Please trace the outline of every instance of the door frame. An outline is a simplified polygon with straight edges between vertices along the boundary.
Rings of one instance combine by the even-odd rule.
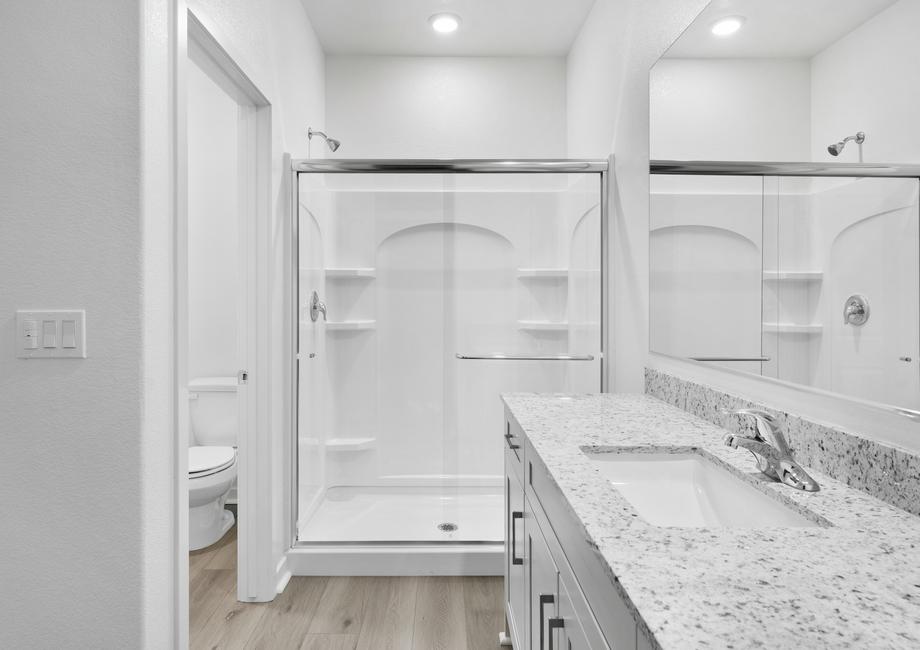
[[[241,418],[238,441],[238,601],[251,602],[272,600],[277,594],[279,567],[275,566],[272,545],[272,374],[271,245],[272,103],[254,82],[248,70],[216,28],[179,1],[176,13],[175,69],[176,73],[176,223],[175,238],[176,336],[177,434],[178,518],[177,526],[179,557],[177,610],[180,644],[188,639],[188,487],[186,450],[189,444],[187,387],[188,360],[188,248],[187,67],[194,59],[240,106],[239,135],[239,202],[240,270],[239,369],[248,371],[248,382],[237,387]]]

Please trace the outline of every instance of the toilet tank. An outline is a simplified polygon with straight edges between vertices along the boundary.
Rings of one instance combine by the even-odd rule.
[[[237,396],[238,377],[206,377],[189,380],[188,388],[190,401],[189,410],[192,437],[195,444],[205,446],[237,446],[238,421]]]

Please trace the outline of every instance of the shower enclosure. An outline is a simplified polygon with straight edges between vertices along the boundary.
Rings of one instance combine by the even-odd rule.
[[[500,573],[503,535],[503,485],[502,392],[597,392],[603,389],[603,301],[606,161],[329,161],[293,161],[297,271],[296,386],[294,549],[303,555],[307,573]]]

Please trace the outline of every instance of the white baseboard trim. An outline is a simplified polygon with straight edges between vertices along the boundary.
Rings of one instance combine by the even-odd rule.
[[[291,572],[288,568],[288,557],[286,555],[281,558],[276,567],[275,573],[276,577],[276,593],[281,594],[286,587],[292,576]]]
[[[504,562],[504,544],[484,544],[464,546],[367,546],[295,547],[286,552],[287,567],[291,574],[297,576],[423,576],[428,575],[451,576],[503,576]]]

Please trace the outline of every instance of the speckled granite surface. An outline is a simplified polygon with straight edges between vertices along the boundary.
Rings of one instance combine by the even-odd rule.
[[[795,458],[802,464],[816,469],[836,479],[914,514],[920,515],[920,456],[852,433],[819,424],[793,414],[764,406],[688,380],[647,368],[645,373],[646,393],[713,423],[736,431],[753,426],[748,418],[726,418],[721,411],[725,408],[760,408],[776,416],[782,424],[787,440]]]
[[[722,445],[723,429],[650,396],[628,395],[567,396],[512,394],[503,397],[584,528],[589,543],[595,545],[646,636],[665,649],[710,648],[920,648],[920,519],[808,468],[823,488],[818,493],[806,493],[763,480],[753,467],[751,454]],[[762,491],[815,519],[830,522],[830,527],[725,529],[657,527],[642,519],[581,450],[616,451],[650,446],[669,449],[698,449]]]

